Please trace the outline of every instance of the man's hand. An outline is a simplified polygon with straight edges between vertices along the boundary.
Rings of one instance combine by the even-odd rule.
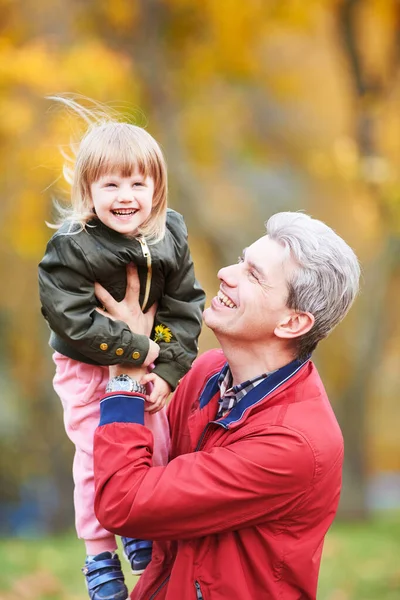
[[[140,383],[145,384],[152,384],[152,389],[150,395],[146,397],[146,405],[145,410],[151,414],[156,413],[164,407],[167,399],[172,390],[169,384],[155,373],[148,373],[142,377]]]
[[[132,263],[127,266],[127,285],[125,297],[121,302],[117,302],[100,284],[95,283],[95,295],[105,308],[106,311],[100,308],[95,308],[99,313],[113,320],[119,320],[125,322],[134,333],[150,336],[153,326],[157,305],[155,304],[145,313],[142,312],[139,303],[140,284],[136,266]],[[159,345],[150,339],[149,351],[143,366],[148,366],[159,356]]]
[[[95,295],[105,308],[107,312],[99,308],[95,309],[100,313],[114,320],[120,320],[125,322],[134,333],[146,335],[149,338],[153,327],[155,314],[157,307],[155,303],[146,313],[143,313],[140,307],[139,302],[140,284],[136,266],[132,263],[127,265],[127,284],[125,296],[121,302],[117,302],[99,283],[95,283]]]

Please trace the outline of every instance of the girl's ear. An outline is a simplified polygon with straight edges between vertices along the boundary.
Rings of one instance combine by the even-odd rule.
[[[275,328],[274,332],[277,337],[289,339],[301,336],[309,332],[314,325],[315,319],[311,313],[307,312],[294,312],[285,317]]]

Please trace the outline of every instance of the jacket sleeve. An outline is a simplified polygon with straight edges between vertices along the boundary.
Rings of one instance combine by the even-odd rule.
[[[108,398],[102,401],[100,426],[96,430],[94,448],[95,500],[95,512],[102,526],[115,534],[146,539],[162,540],[187,539],[235,530],[289,515],[305,498],[313,483],[315,464],[314,455],[307,441],[297,432],[278,426],[260,434],[256,432],[243,438],[234,435],[230,445],[176,456],[164,467],[152,467],[153,438],[151,432],[140,424],[143,420],[139,413],[144,411],[141,399],[125,396],[125,398]]]
[[[182,216],[172,210],[173,214],[170,218],[170,227],[174,240],[176,254],[175,267],[166,275],[165,289],[156,314],[155,326],[159,328],[161,336],[167,327],[172,335],[169,341],[168,331],[164,339],[159,341],[160,347],[160,354],[156,362],[154,372],[165,379],[174,390],[178,382],[189,369],[198,352],[198,338],[201,330],[202,318],[205,302],[205,294],[195,278],[193,262],[188,245],[187,230]]]
[[[52,238],[48,244],[46,253],[39,266],[39,289],[43,315],[54,332],[91,361],[103,365],[110,365],[126,362],[140,366],[146,358],[150,342],[146,336],[132,333],[127,324],[121,321],[114,321],[102,315],[95,310],[98,305],[94,292],[94,276],[88,260],[79,244],[74,240],[73,235],[60,235]]]

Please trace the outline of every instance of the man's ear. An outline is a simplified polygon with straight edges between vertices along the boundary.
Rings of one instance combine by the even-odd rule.
[[[280,321],[274,330],[274,334],[278,337],[288,339],[299,337],[309,332],[314,324],[315,318],[310,312],[293,312]]]

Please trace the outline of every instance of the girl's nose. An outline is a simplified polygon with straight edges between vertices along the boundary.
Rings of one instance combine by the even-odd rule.
[[[122,186],[119,191],[119,194],[120,200],[125,201],[131,201],[134,197],[134,190],[129,186]]]

